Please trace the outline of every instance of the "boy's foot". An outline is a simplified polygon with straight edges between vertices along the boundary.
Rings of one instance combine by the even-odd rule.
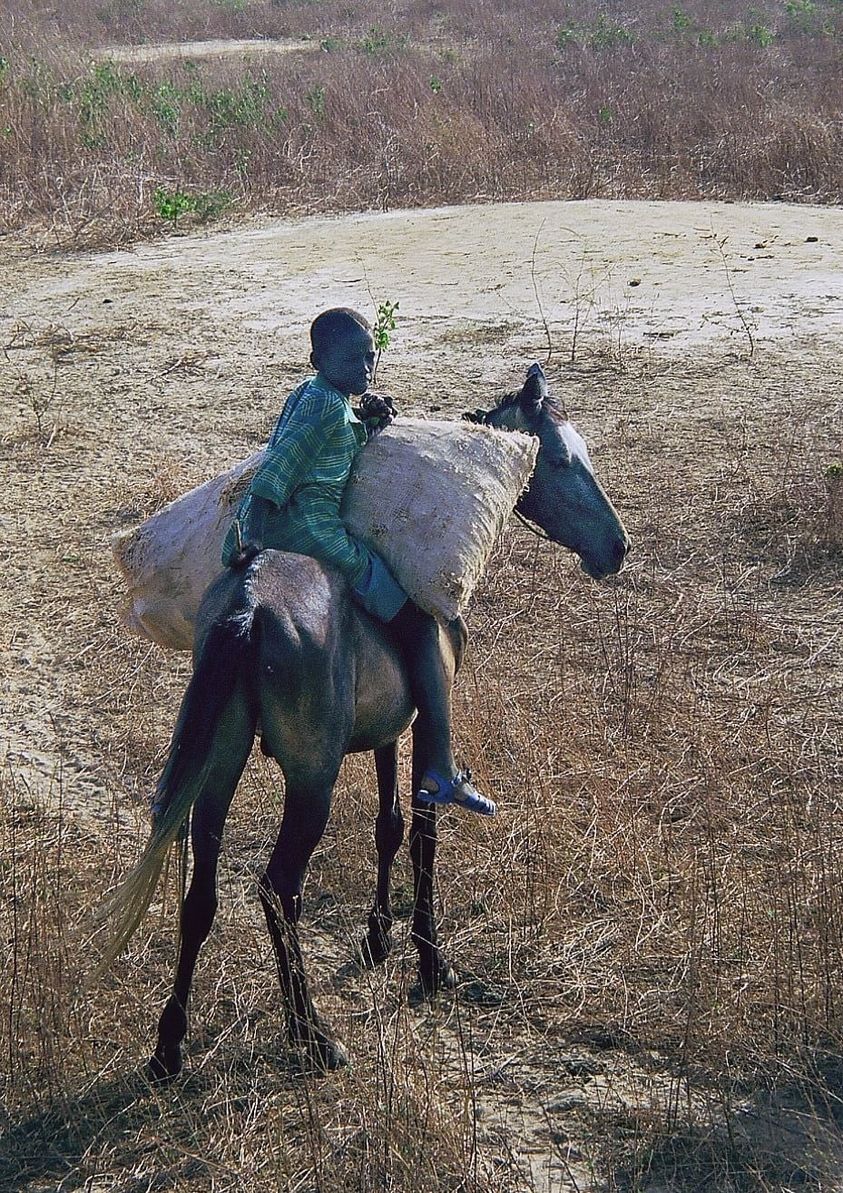
[[[425,802],[433,804],[453,804],[481,815],[494,816],[497,811],[495,803],[477,791],[470,781],[471,775],[469,770],[459,772],[450,780],[435,771],[427,770],[422,780],[419,791],[419,798]]]

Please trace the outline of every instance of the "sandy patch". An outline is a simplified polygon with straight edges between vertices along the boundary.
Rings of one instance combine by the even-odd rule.
[[[102,303],[113,302],[112,315],[141,318],[151,300],[165,304],[177,318],[195,318],[299,343],[301,328],[321,306],[344,303],[370,312],[379,300],[400,301],[404,322],[395,350],[414,358],[469,326],[481,326],[498,351],[547,351],[546,320],[555,355],[569,356],[572,335],[599,334],[622,349],[659,343],[680,352],[730,339],[741,351],[748,351],[748,333],[757,338],[837,334],[843,327],[843,272],[839,267],[843,212],[830,208],[699,203],[606,202],[491,205],[479,208],[447,208],[280,222],[218,234],[196,234],[122,251],[65,259],[33,273],[29,287],[15,299],[13,318],[35,305],[58,316],[73,303],[74,324],[97,326],[103,319]]]
[[[126,63],[142,63],[176,59],[185,59],[259,56],[269,54],[284,54],[294,52],[310,52],[320,49],[318,43],[299,40],[269,39],[212,39],[179,43],[162,43],[143,45],[106,47],[97,53],[97,58]]]

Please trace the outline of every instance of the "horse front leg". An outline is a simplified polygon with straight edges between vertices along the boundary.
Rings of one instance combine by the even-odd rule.
[[[315,786],[291,784],[288,779],[282,824],[276,845],[266,870],[260,881],[260,895],[273,945],[286,1015],[290,1042],[294,1047],[303,1049],[318,1068],[324,1071],[334,1070],[348,1063],[348,1055],[314,1007],[309,990],[297,930],[302,908],[302,888],[305,871],[313,851],[321,838],[328,820],[333,784]]]
[[[452,989],[458,984],[455,972],[444,956],[439,945],[434,912],[434,867],[437,836],[436,807],[419,800],[418,793],[424,773],[424,763],[417,746],[417,735],[415,724],[413,728],[412,799],[412,818],[410,836],[410,850],[414,876],[414,904],[412,938],[419,953],[419,974],[422,988],[426,996],[430,996],[442,989]]]
[[[374,751],[379,797],[379,809],[375,826],[375,837],[378,859],[378,870],[375,900],[368,918],[368,932],[361,945],[361,952],[365,964],[372,966],[384,961],[392,949],[391,929],[394,921],[390,897],[390,880],[393,863],[404,837],[404,823],[398,793],[398,740]]]

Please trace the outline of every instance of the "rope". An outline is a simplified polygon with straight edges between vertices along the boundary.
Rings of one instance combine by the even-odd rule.
[[[528,521],[517,509],[513,511],[522,524],[538,538],[547,541],[554,541],[548,534]]]

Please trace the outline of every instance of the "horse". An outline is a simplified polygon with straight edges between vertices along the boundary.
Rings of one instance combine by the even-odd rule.
[[[147,848],[106,909],[113,933],[99,969],[105,968],[125,946],[150,904],[169,848],[190,833],[193,865],[190,882],[181,905],[180,938],[174,982],[158,1023],[157,1042],[147,1070],[154,1082],[170,1080],[180,1072],[191,982],[201,947],[208,935],[217,909],[216,874],[225,820],[258,730],[263,752],[278,762],[286,784],[279,836],[258,887],[273,946],[290,1044],[322,1072],[336,1069],[349,1061],[344,1047],[317,1011],[310,994],[298,934],[305,870],[327,824],[334,786],[345,754],[373,750],[380,803],[375,824],[378,882],[361,953],[370,966],[383,961],[391,949],[390,872],[405,832],[397,782],[398,739],[413,722],[414,710],[400,657],[381,626],[355,603],[341,574],[309,557],[265,549],[242,570],[226,569],[207,589],[196,619],[193,674],[186,689],[153,803],[153,824]],[[535,470],[515,509],[548,538],[576,552],[586,573],[597,580],[620,571],[630,543],[620,518],[594,473],[585,443],[550,390],[540,365],[533,365],[522,388],[507,395],[493,409],[465,414],[464,418],[504,430],[521,430],[539,438]],[[456,976],[439,943],[434,915],[433,877],[436,842],[436,808],[417,797],[422,772],[414,751],[410,849],[414,878],[413,932],[423,993],[428,996],[456,984]],[[462,660],[468,634],[462,618],[438,628],[440,647],[451,684]]]

